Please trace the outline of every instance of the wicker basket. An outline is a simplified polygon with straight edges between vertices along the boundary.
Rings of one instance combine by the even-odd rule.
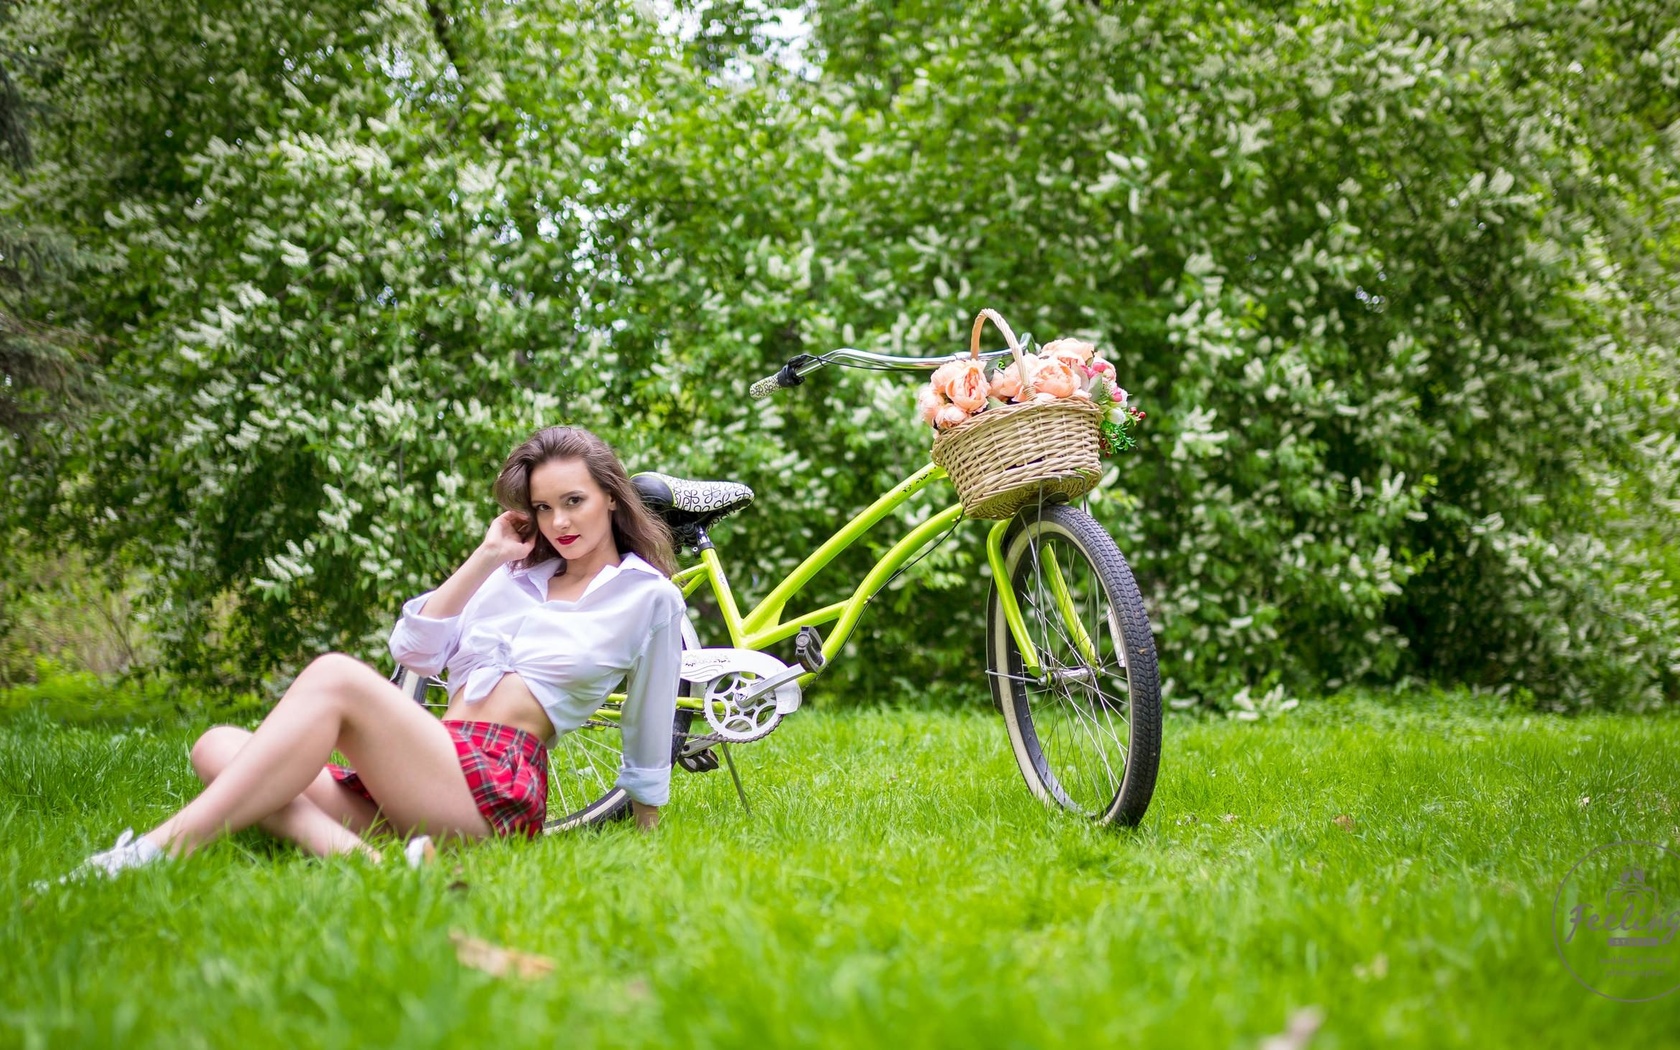
[[[989,408],[938,434],[932,448],[932,461],[945,469],[956,487],[967,518],[1006,519],[1028,504],[1079,499],[1100,481],[1099,430],[1102,410],[1087,400],[1059,399],[1049,402],[1028,402]],[[1019,341],[1002,317],[988,308],[977,316],[971,336],[971,358],[978,358],[981,330],[988,319],[1002,332],[1019,365],[1023,357]],[[1022,393],[1032,394],[1027,382]]]

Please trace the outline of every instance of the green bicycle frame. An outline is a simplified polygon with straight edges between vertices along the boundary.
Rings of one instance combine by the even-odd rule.
[[[941,532],[953,526],[961,518],[961,504],[953,504],[918,525],[892,545],[845,600],[784,620],[787,603],[834,559],[928,484],[946,477],[945,469],[929,463],[878,498],[814,551],[753,608],[742,613],[716,550],[703,549],[699,563],[679,571],[672,578],[687,599],[708,584],[715,598],[733,647],[760,650],[796,635],[802,627],[836,624],[822,645],[825,661],[835,659],[861,618],[864,608],[893,576]],[[1016,641],[1026,673],[1035,677],[1041,674],[1040,662],[1004,567],[1003,537],[1010,522],[998,521],[988,533],[986,551],[1009,630]],[[1076,644],[1088,652],[1092,647],[1079,623],[1059,567],[1051,558],[1043,566],[1064,619],[1076,628]],[[817,674],[808,672],[797,680],[803,689]],[[699,706],[685,698],[683,706]]]

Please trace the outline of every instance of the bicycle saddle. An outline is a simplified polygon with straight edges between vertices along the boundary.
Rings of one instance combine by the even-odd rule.
[[[632,476],[631,481],[646,506],[664,519],[672,529],[680,543],[693,546],[698,534],[726,515],[751,504],[754,494],[748,486],[736,482],[687,480],[656,472],[641,472]]]

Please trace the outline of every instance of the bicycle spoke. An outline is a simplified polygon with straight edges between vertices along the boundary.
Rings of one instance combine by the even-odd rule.
[[[1072,710],[1078,722],[1085,730],[1086,736],[1098,758],[1108,772],[1111,788],[1118,787],[1119,780],[1109,760],[1109,749],[1104,743],[1103,738],[1123,755],[1125,751],[1125,745],[1114,733],[1112,727],[1099,718],[1095,704],[1086,702],[1070,694],[1064,697],[1064,705]]]
[[[590,720],[575,730],[563,735],[551,753],[550,772],[550,793],[559,803],[550,807],[557,815],[565,815],[583,808],[609,791],[615,782],[620,761],[618,749],[599,734],[618,729],[613,723]]]
[[[1109,761],[1106,749],[1099,738],[1101,728],[1085,705],[1071,697],[1063,697],[1061,706],[1071,712],[1072,718],[1066,719],[1079,729],[1086,747],[1079,747],[1079,740],[1071,745],[1086,753],[1095,752],[1094,756],[1108,774],[1110,791],[1119,784]],[[1104,786],[1097,781],[1095,768],[1090,769],[1090,786],[1099,790]],[[1084,768],[1088,763],[1080,763],[1074,768]]]

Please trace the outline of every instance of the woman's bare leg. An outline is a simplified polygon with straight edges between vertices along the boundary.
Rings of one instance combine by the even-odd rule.
[[[436,836],[483,837],[491,830],[474,803],[448,730],[370,667],[340,653],[316,659],[292,685],[264,721],[200,796],[145,837],[175,855],[184,855],[219,836],[255,824],[292,803],[316,780],[335,748],[346,754],[374,795],[382,800],[384,817],[399,834],[422,830]]]
[[[377,809],[364,798],[340,785],[330,773],[323,770],[302,794],[279,810],[258,821],[258,826],[270,834],[296,843],[306,850],[320,856],[356,851],[378,855],[361,837],[377,820]],[[223,725],[208,729],[193,746],[190,760],[198,776],[207,786],[227,767],[253,735],[249,730]]]

